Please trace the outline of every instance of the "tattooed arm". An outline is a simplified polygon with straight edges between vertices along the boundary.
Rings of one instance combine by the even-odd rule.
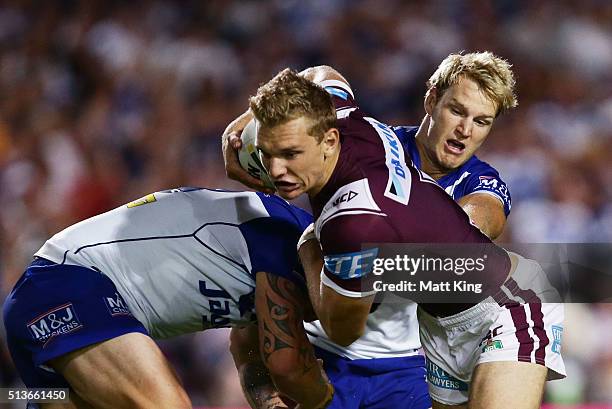
[[[230,333],[230,350],[237,368],[243,392],[250,406],[254,409],[287,408],[287,405],[281,400],[280,395],[271,378],[267,369],[261,359],[258,349],[258,333],[256,325],[251,325],[246,327],[241,328],[233,327]]]
[[[266,366],[272,379],[278,390],[305,408],[323,408],[331,401],[333,394],[333,389],[315,357],[313,348],[307,338],[303,325],[303,306],[308,303],[307,295],[292,282],[287,279],[267,273],[259,272],[256,277],[256,288],[255,303],[258,322],[260,350],[263,362]]]

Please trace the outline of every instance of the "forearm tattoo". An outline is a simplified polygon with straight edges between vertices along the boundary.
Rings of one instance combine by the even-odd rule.
[[[302,327],[301,305],[306,302],[305,296],[296,286],[293,282],[278,276],[267,274],[266,279],[267,284],[265,294],[266,307],[263,316],[259,317],[263,338],[262,352],[266,364],[271,354],[285,348],[298,348],[298,354],[304,373],[308,371],[317,363]]]

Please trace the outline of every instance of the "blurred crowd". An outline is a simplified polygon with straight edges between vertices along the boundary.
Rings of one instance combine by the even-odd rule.
[[[496,166],[510,187],[514,206],[501,242],[612,242],[612,106],[612,3],[605,0],[398,1],[349,0],[197,1],[3,1],[0,7],[0,294],[2,300],[44,240],[70,224],[157,190],[180,186],[241,188],[226,178],[219,144],[224,127],[247,107],[247,99],[260,84],[288,65],[298,70],[323,63],[335,67],[350,81],[360,105],[374,116],[390,124],[417,125],[422,116],[425,81],[444,57],[452,52],[490,50],[512,62],[517,77],[519,108],[498,119],[480,157]],[[607,341],[612,331],[612,304],[583,305],[569,307],[563,348],[570,378],[549,385],[548,402],[612,402],[612,345]],[[245,405],[227,349],[227,331],[217,330],[160,344],[178,370],[196,405]],[[4,347],[0,342],[0,387],[19,384]]]

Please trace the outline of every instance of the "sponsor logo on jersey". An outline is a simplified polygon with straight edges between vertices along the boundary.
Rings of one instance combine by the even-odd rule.
[[[503,349],[503,344],[501,340],[487,340],[483,346],[482,347],[482,352],[490,352],[490,351]]]
[[[552,352],[556,353],[557,354],[561,354],[561,345],[562,341],[563,327],[554,325],[552,327],[552,331],[554,340],[552,345],[551,348]]]
[[[493,176],[479,176],[479,184],[477,187],[496,189],[498,185],[498,180]]]
[[[390,127],[369,117],[363,118],[370,123],[377,132],[383,143],[385,154],[386,165],[388,169],[389,176],[384,195],[390,199],[405,205],[408,203],[411,183],[411,176],[405,161],[404,152],[402,145],[396,135]]]
[[[370,190],[368,180],[364,178],[350,183],[339,188],[333,196],[328,201],[325,205],[320,215],[315,222],[315,234],[320,239],[320,234],[323,227],[328,221],[336,217],[344,215],[353,215],[368,214],[381,216],[385,216],[374,200]]]
[[[479,176],[479,183],[474,190],[486,190],[491,191],[498,195],[501,200],[510,207],[509,199],[510,200],[507,186],[499,179],[494,176]]]
[[[454,390],[463,391],[467,391],[468,387],[467,383],[460,380],[447,373],[444,369],[441,368],[431,361],[427,360],[427,378],[430,383],[435,386],[440,388]]]
[[[500,184],[499,188],[497,190],[502,197],[504,201],[504,202],[508,202],[508,206],[510,206],[509,199],[509,195],[507,186],[504,184]]]
[[[332,255],[324,256],[324,263],[326,269],[336,276],[342,279],[360,278],[366,275],[372,271],[373,262],[378,253],[378,247],[357,252]]]
[[[127,204],[127,208],[131,208],[143,205],[157,201],[156,200],[156,198],[154,194],[149,194],[144,197],[131,202]]]
[[[42,343],[44,348],[54,337],[73,332],[83,327],[77,316],[72,303],[66,303],[44,313],[28,323],[27,326],[34,340]]]
[[[358,194],[358,193],[352,190],[349,190],[351,191],[342,194],[338,197],[332,202],[332,206],[335,207],[344,202],[348,202],[355,198]]]
[[[116,292],[114,297],[103,297],[106,306],[111,316],[126,315],[132,315],[124,300],[119,293]]]

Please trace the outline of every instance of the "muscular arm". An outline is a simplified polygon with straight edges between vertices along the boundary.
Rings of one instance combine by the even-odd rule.
[[[230,350],[237,368],[243,392],[250,406],[255,409],[272,408],[279,408],[286,407],[282,401],[266,367],[261,359],[258,349],[258,334],[257,327],[253,325],[242,328],[232,328],[230,335]]]
[[[506,221],[503,205],[497,198],[489,194],[483,193],[473,193],[459,199],[457,202],[464,210],[468,215],[474,224],[486,235],[493,240],[497,238],[503,231]]]
[[[278,390],[306,408],[314,408],[323,407],[331,398],[333,389],[329,383],[314,355],[313,347],[308,340],[303,325],[303,306],[306,302],[306,296],[290,280],[260,271],[256,277],[256,309],[258,321],[260,351],[263,362],[266,366]]]
[[[299,248],[299,254],[307,279],[309,295],[313,308],[329,338],[334,342],[342,346],[348,346],[363,334],[368,316],[374,297],[370,296],[359,298],[346,297],[338,293],[329,287],[321,284],[321,274],[323,266],[323,259],[319,243],[315,238],[306,242]]]

